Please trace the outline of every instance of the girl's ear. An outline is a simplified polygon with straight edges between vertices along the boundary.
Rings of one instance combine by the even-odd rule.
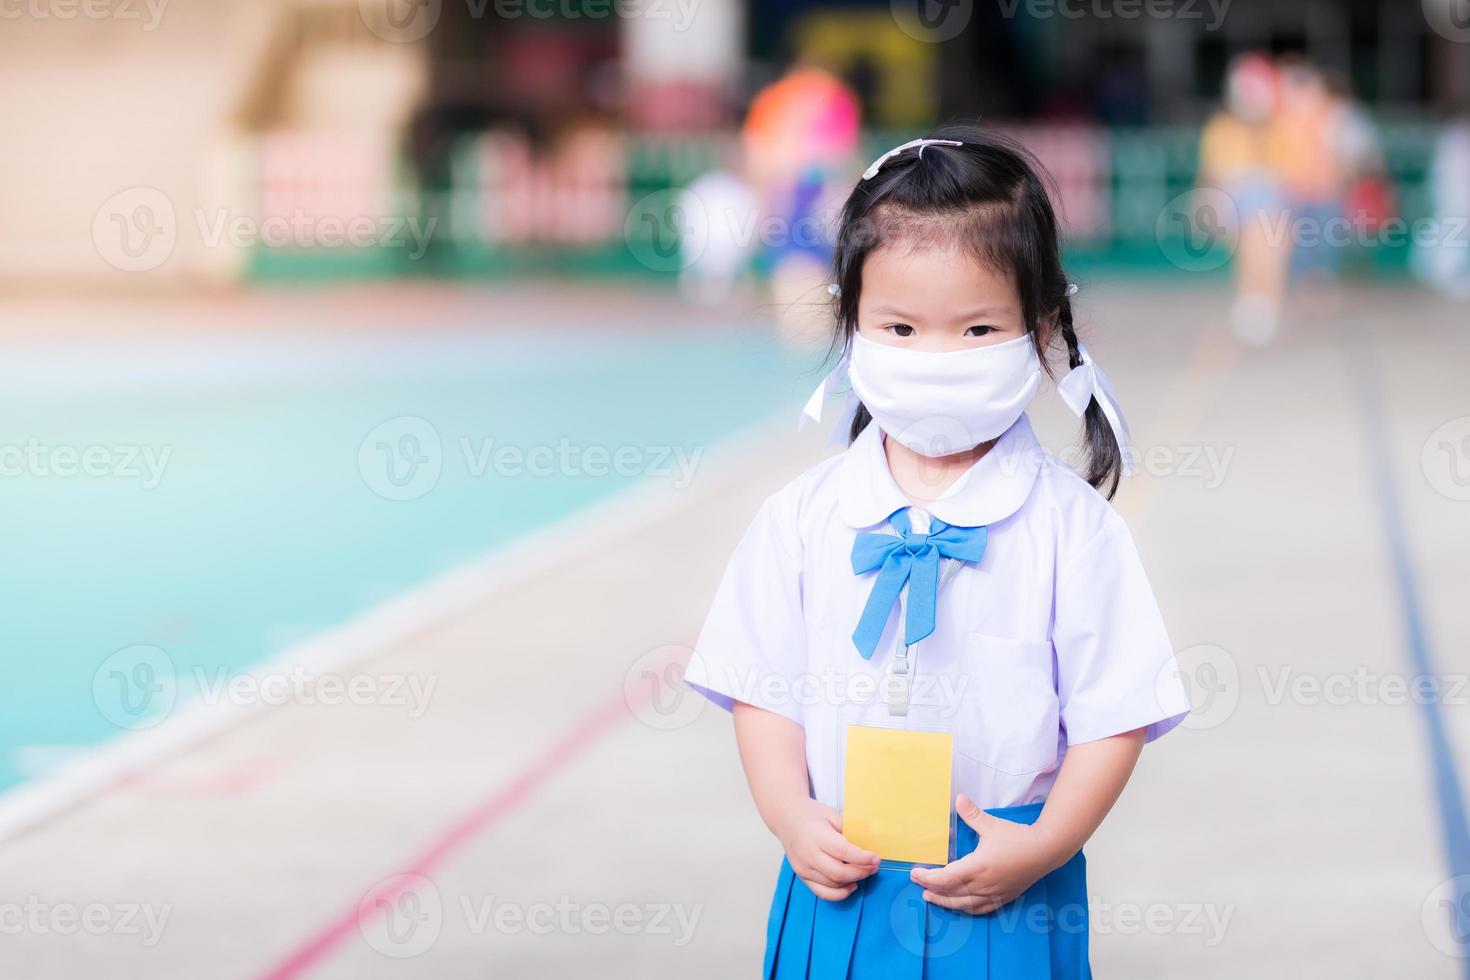
[[[1056,329],[1060,314],[1060,308],[1053,310],[1041,318],[1037,326],[1038,341],[1037,346],[1038,350],[1044,352],[1049,350],[1052,341],[1056,335]]]

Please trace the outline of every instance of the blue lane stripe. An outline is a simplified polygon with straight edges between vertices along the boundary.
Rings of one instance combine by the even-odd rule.
[[[1365,333],[1355,330],[1351,345],[1368,460],[1398,595],[1406,645],[1416,673],[1440,680],[1425,622],[1398,490],[1393,474],[1391,443],[1384,420],[1385,402],[1380,378],[1367,348],[1370,342]],[[1470,875],[1470,831],[1461,784],[1446,729],[1439,697],[1421,699],[1421,716],[1429,743],[1443,840],[1451,878]],[[1454,896],[1455,935],[1463,944],[1470,941],[1470,877],[1464,877]],[[1462,948],[1461,973],[1470,980],[1470,946]]]

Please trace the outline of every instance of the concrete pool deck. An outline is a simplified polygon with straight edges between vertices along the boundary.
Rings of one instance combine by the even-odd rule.
[[[338,673],[367,679],[370,703],[332,704],[308,695],[252,718],[0,846],[0,975],[27,978],[390,978],[751,976],[759,967],[768,894],[780,854],[748,802],[727,717],[681,690],[665,664],[692,641],[730,549],[762,498],[823,454],[821,434],[775,426],[716,453],[687,489],[650,488],[622,526],[525,576],[499,583],[466,611]],[[1427,635],[1446,683],[1436,708],[1463,769],[1470,760],[1470,694],[1448,686],[1469,671],[1462,639],[1470,633],[1470,506],[1455,453],[1470,429],[1463,377],[1470,359],[1462,312],[1405,290],[1360,291],[1332,316],[1297,309],[1274,347],[1241,349],[1224,332],[1225,291],[1103,286],[1084,294],[1096,354],[1121,391],[1144,462],[1116,502],[1132,526],[1197,699],[1194,720],[1149,749],[1123,800],[1088,849],[1093,897],[1093,965],[1099,977],[1462,977],[1437,888],[1449,877],[1423,706],[1395,692],[1418,674],[1407,647],[1390,525],[1403,525]],[[1075,423],[1044,392],[1033,415],[1048,446],[1066,446]],[[1373,396],[1386,406],[1381,446],[1371,439]],[[1385,461],[1398,498],[1386,504],[1374,474]]]

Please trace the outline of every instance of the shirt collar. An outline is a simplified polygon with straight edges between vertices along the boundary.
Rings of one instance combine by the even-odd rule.
[[[941,521],[954,526],[971,527],[993,524],[1014,514],[1027,499],[1046,457],[1024,413],[997,441],[995,445],[940,497],[925,508]],[[839,489],[839,516],[855,529],[875,526],[911,503],[892,477],[883,447],[883,435],[877,423],[869,423],[846,451],[841,466]]]

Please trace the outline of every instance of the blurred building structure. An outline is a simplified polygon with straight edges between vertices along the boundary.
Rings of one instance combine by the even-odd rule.
[[[1224,65],[1241,50],[1299,51],[1348,82],[1385,128],[1389,165],[1412,207],[1434,141],[1436,113],[1470,94],[1470,25],[1455,20],[1455,0],[1406,5],[1388,0],[1179,0],[1164,17],[1128,0],[976,0],[921,12],[918,2],[821,3],[816,0],[320,0],[168,0],[98,7],[106,16],[61,16],[62,5],[38,1],[8,14],[0,40],[0,77],[9,93],[3,119],[12,149],[0,159],[0,282],[78,278],[152,283],[321,277],[614,271],[648,273],[623,242],[631,207],[649,194],[680,186],[728,162],[732,135],[753,93],[795,63],[826,68],[859,92],[873,148],[947,117],[976,115],[1021,130],[1059,176],[1073,236],[1084,252],[1125,257],[1148,250],[1158,208],[1192,181],[1198,125],[1218,101]],[[136,260],[132,253],[160,235],[172,238],[163,261]],[[355,223],[363,235],[327,234]]]

